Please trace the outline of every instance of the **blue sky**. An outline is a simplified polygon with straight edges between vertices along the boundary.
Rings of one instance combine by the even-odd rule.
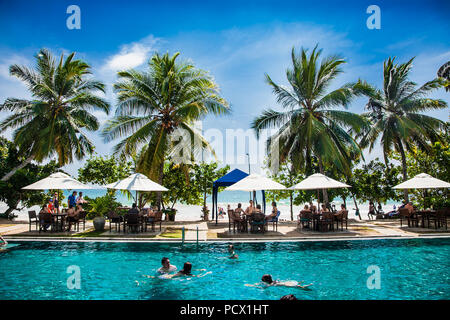
[[[8,66],[14,63],[33,65],[33,54],[43,47],[49,48],[56,54],[73,51],[92,65],[95,76],[109,85],[107,97],[114,106],[114,95],[110,88],[117,70],[130,67],[143,68],[153,52],[181,52],[181,58],[191,60],[198,67],[209,71],[221,88],[222,95],[232,104],[233,115],[217,119],[207,118],[202,125],[204,129],[216,128],[222,131],[240,128],[247,130],[252,119],[264,109],[270,107],[279,109],[269,87],[264,81],[264,73],[268,73],[277,83],[286,84],[285,71],[290,62],[290,51],[293,46],[311,48],[317,43],[324,49],[323,55],[339,54],[346,58],[345,73],[336,80],[335,87],[362,78],[380,87],[383,60],[390,56],[397,56],[400,63],[416,56],[411,79],[420,84],[435,77],[437,68],[450,59],[449,19],[450,1],[344,1],[209,1],[172,1],[168,2],[138,1],[16,1],[0,2],[0,28],[2,32],[0,46],[0,102],[9,97],[29,97],[24,85],[8,75]],[[67,7],[74,4],[81,8],[81,30],[70,30],[66,27]],[[381,10],[381,30],[369,30],[366,25],[368,5],[377,4]],[[104,144],[98,135],[94,133],[89,135],[96,144],[98,153],[109,153],[113,144]],[[362,112],[366,100],[358,98],[348,109],[354,112]],[[449,120],[448,109],[430,113],[437,118]],[[448,100],[449,94],[441,90],[431,96]],[[64,168],[73,174],[82,163],[78,162]],[[381,155],[381,149],[366,154],[367,160]],[[230,155],[231,150],[217,150],[220,158],[224,153]],[[258,161],[252,165],[256,171],[262,164]],[[246,168],[246,164],[239,163],[233,166]],[[99,114],[102,122],[107,118]]]

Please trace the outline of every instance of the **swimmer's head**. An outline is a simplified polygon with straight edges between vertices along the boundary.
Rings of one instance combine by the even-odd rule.
[[[228,251],[231,252],[235,251],[234,250],[234,247],[231,243],[228,247]]]
[[[274,281],[273,280],[270,274],[265,274],[264,276],[263,274],[261,281],[266,283],[270,284]]]
[[[187,275],[191,274],[192,264],[189,262],[185,262],[187,263],[184,263],[183,269],[181,271],[183,274]]]
[[[161,262],[163,266],[163,267],[168,268],[170,266],[170,262],[169,258],[165,257],[163,257]]]

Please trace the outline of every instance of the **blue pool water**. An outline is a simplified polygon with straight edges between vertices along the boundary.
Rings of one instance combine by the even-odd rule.
[[[0,299],[278,299],[283,295],[292,293],[301,299],[450,299],[450,239],[388,240],[317,242],[295,242],[235,243],[239,260],[227,259],[227,243],[186,244],[168,243],[148,243],[52,242],[14,242],[20,244],[0,253]],[[183,262],[190,261],[195,269],[206,269],[212,272],[203,278],[149,279],[143,275],[154,275],[163,256],[169,257],[172,263],[181,269]],[[258,282],[264,273],[270,273],[277,280],[302,280],[313,283],[311,292],[294,288],[272,287],[264,289],[244,286]],[[367,268],[372,265],[378,266],[380,270],[380,289],[367,289],[367,279],[372,275],[367,273]],[[80,289],[67,289],[67,279],[73,273],[67,273],[67,268],[72,265],[80,267]],[[193,271],[194,275],[204,271]]]

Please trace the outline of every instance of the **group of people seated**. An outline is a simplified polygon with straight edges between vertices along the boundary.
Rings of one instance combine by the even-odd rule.
[[[399,215],[400,211],[400,209],[406,209],[410,212],[408,213],[412,213],[416,210],[412,202],[407,202],[403,200],[401,205],[397,208],[396,208],[395,204],[393,210],[386,213],[382,210],[381,204],[378,205],[377,210],[372,200],[369,203],[369,209],[368,214],[369,220],[379,218],[385,219],[394,218]]]
[[[145,217],[150,221],[154,220],[157,212],[158,212],[158,207],[156,206],[151,206],[148,208],[141,208],[143,209],[139,210],[136,203],[134,203],[133,202],[131,210],[130,208],[127,213],[130,214],[137,214],[143,217]]]
[[[244,211],[242,208],[242,204],[238,202],[237,209],[232,210],[230,205],[228,205],[228,212],[234,211],[234,215],[233,220],[239,222],[239,227],[240,231],[245,231],[247,225],[247,221],[252,221],[255,217],[255,215],[259,214],[263,214],[264,216],[262,220],[265,224],[272,221],[277,218],[279,211],[276,202],[272,202],[272,209],[270,214],[264,215],[264,214],[259,203],[255,207],[253,200],[249,200],[249,205]]]
[[[309,205],[305,205],[304,207],[300,212],[298,216],[299,220],[300,218],[302,213],[307,212],[314,214],[321,214],[329,212],[331,212],[329,208],[324,204],[323,203],[318,211],[317,208],[311,201]],[[343,211],[346,211],[346,207],[345,204],[341,204],[341,209],[338,211],[333,212],[334,215],[339,215],[343,213]]]
[[[81,214],[84,210],[82,206],[88,201],[84,200],[82,192],[79,193],[77,198],[77,191],[73,191],[73,192],[68,198],[68,208],[66,212],[67,216],[61,218],[63,224],[67,223],[67,227],[66,231],[70,231],[73,224],[78,222]],[[41,208],[39,215],[48,213],[53,214],[59,214],[61,213],[60,209],[58,192],[55,192],[52,198],[49,198],[47,204],[44,204]],[[52,219],[41,219],[41,225],[44,231],[48,230],[52,223]]]

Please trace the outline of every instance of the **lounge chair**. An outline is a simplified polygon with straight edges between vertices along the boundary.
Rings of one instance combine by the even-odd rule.
[[[36,230],[39,230],[39,220],[37,216],[36,211],[32,210],[34,211],[28,211],[29,221],[29,230],[31,233],[31,225],[34,224],[35,224]]]

